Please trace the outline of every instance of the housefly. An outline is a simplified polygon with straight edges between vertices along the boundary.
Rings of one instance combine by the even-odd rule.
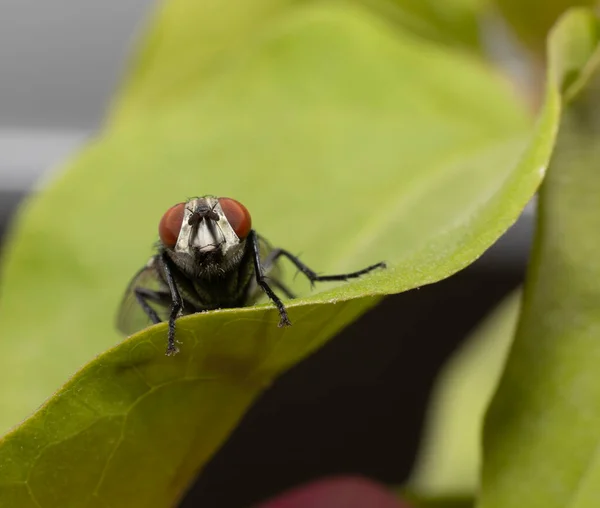
[[[176,204],[167,210],[160,221],[157,252],[142,269],[137,272],[129,284],[117,315],[117,327],[124,333],[129,335],[153,323],[168,321],[168,342],[166,353],[170,357],[178,352],[175,339],[175,322],[178,317],[207,310],[246,306],[254,304],[264,292],[278,309],[280,318],[279,327],[291,325],[285,306],[273,289],[277,289],[289,298],[295,297],[279,279],[277,261],[281,257],[287,258],[308,278],[312,285],[319,281],[341,281],[358,277],[378,268],[384,268],[385,264],[381,262],[355,272],[335,275],[318,275],[287,250],[272,247],[252,229],[251,217],[245,206],[232,198],[204,196]]]

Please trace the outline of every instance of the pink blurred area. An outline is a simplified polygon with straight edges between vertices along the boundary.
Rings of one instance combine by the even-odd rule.
[[[399,500],[383,486],[366,478],[357,476],[346,476],[344,477],[335,477],[319,480],[304,486],[296,488],[258,506],[257,508],[410,508],[408,504]]]

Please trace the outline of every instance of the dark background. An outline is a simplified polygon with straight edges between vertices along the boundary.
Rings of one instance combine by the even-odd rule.
[[[242,507],[306,480],[335,473],[361,473],[388,483],[399,483],[406,479],[417,451],[428,397],[438,369],[478,322],[505,296],[522,282],[533,228],[533,213],[529,207],[515,226],[475,264],[444,281],[388,298],[311,357],[282,376],[248,413],[242,423],[207,467],[181,506]],[[29,191],[41,175],[74,148],[98,126],[102,113],[119,74],[126,48],[133,36],[136,25],[152,3],[148,0],[52,0],[0,0],[0,242],[17,204]]]

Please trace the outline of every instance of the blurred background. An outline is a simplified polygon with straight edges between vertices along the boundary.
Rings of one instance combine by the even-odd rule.
[[[335,473],[361,473],[387,483],[400,484],[408,478],[420,444],[427,405],[437,371],[486,314],[522,282],[533,228],[533,209],[530,205],[516,225],[476,263],[448,280],[388,298],[313,356],[284,375],[252,409],[221,451],[215,456],[181,506],[243,506],[310,479]],[[108,0],[100,3],[87,0],[0,0],[0,239],[4,235],[19,201],[36,187],[46,173],[99,127],[106,105],[122,71],[130,42],[153,3],[149,0]],[[236,485],[236,489],[222,489],[224,485]]]

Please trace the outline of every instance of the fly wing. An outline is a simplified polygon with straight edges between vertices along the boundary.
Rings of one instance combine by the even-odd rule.
[[[161,321],[167,320],[170,310],[171,299],[169,289],[159,276],[156,266],[156,257],[152,257],[146,266],[137,272],[130,282],[125,293],[118,312],[116,325],[119,330],[126,335],[130,335],[147,327],[153,324],[153,322],[141,306],[136,296],[135,289],[142,289],[145,294],[153,295],[145,299],[148,304],[157,314]]]

